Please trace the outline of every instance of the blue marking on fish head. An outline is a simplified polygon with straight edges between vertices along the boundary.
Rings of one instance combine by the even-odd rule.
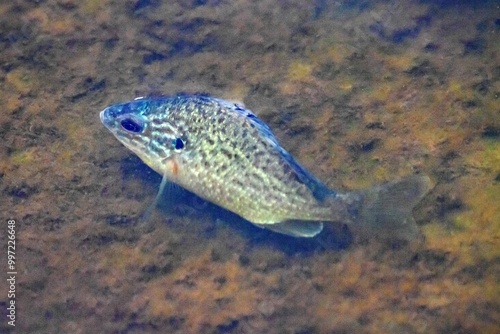
[[[119,141],[142,159],[145,163],[158,172],[162,173],[163,164],[165,160],[184,149],[186,143],[185,139],[178,129],[168,121],[169,110],[168,105],[173,100],[166,97],[159,98],[138,98],[129,102],[112,105],[104,109],[100,114],[100,119],[107,129],[111,131]]]

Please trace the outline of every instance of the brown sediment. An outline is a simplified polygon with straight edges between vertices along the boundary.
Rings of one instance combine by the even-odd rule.
[[[371,2],[364,6],[343,7],[341,2],[267,1],[132,2],[51,0],[40,2],[3,2],[0,6],[0,138],[0,207],[3,215],[17,220],[18,321],[15,328],[22,332],[172,332],[313,332],[496,332],[500,319],[500,206],[500,113],[499,24],[493,4],[439,8],[430,2]],[[185,207],[192,195],[183,193],[153,214],[154,232],[140,233],[136,225],[153,198],[160,178],[123,147],[101,126],[98,114],[106,105],[153,93],[171,94],[180,91],[203,91],[231,100],[240,100],[270,125],[285,148],[313,173],[335,189],[357,189],[418,172],[429,174],[438,184],[414,213],[425,239],[418,245],[387,244],[372,240],[331,246],[281,238],[249,227],[235,217],[209,206],[201,211]],[[336,226],[326,227],[324,238],[331,237]],[[5,233],[0,233],[1,244],[6,245]],[[3,318],[0,331],[7,328]]]

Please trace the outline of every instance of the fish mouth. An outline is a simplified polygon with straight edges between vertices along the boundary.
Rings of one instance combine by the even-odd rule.
[[[100,119],[102,123],[102,124],[108,128],[110,128],[112,122],[112,118],[109,117],[109,111],[108,113],[109,108],[106,108],[100,112]]]

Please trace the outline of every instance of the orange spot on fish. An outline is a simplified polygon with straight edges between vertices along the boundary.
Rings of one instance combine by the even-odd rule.
[[[171,175],[175,177],[178,175],[179,167],[179,166],[176,160],[174,159],[169,159],[166,165],[166,166],[170,172],[170,176]]]
[[[179,167],[178,166],[177,162],[174,159],[172,162],[172,174],[175,176],[177,176]]]

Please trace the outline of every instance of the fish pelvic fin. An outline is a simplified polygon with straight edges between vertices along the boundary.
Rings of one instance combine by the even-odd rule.
[[[353,198],[357,198],[351,207],[353,210],[354,222],[353,227],[360,230],[361,234],[374,234],[383,239],[414,240],[419,234],[417,225],[412,215],[412,210],[429,191],[433,186],[431,179],[425,175],[415,175],[380,185],[352,194]]]
[[[142,216],[142,220],[147,221],[149,220],[160,199],[164,192],[166,187],[170,184],[168,181],[166,172],[165,172],[162,177],[162,178],[156,197],[147,209],[143,214]]]

